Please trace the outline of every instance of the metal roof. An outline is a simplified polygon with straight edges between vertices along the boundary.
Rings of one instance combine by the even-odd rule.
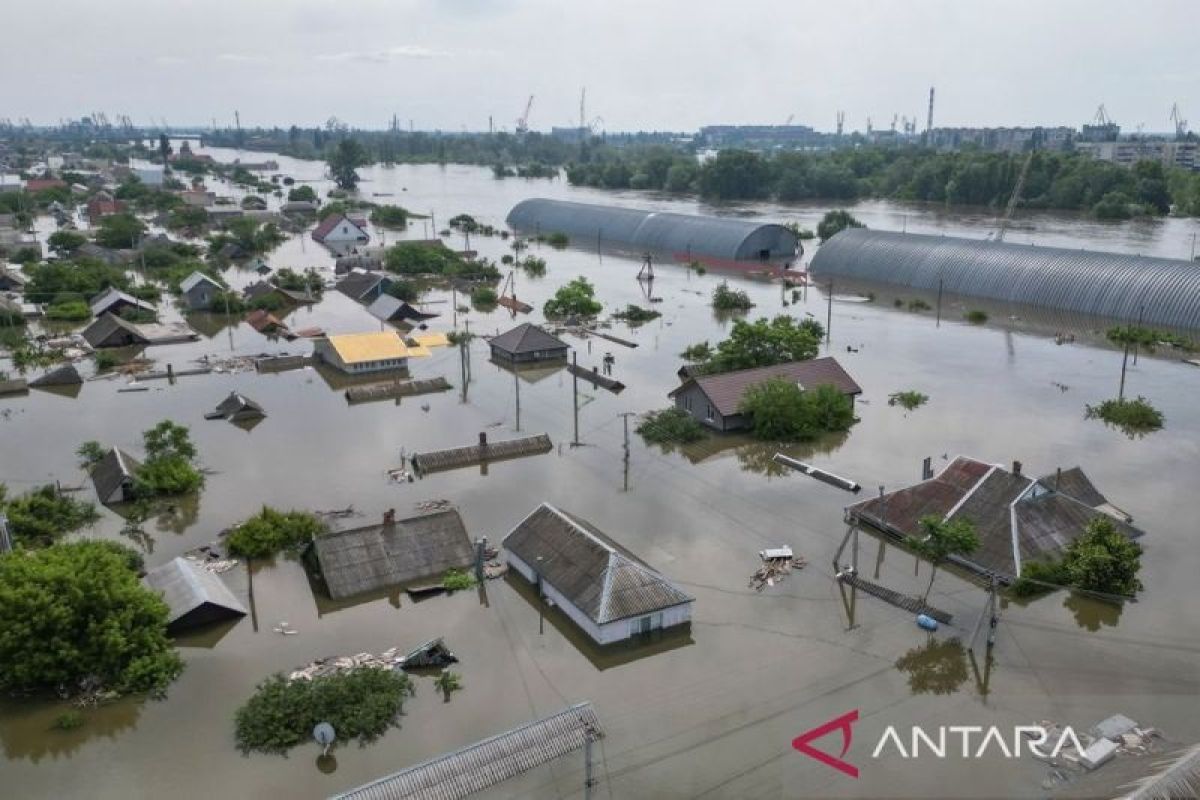
[[[543,503],[511,531],[503,540],[504,548],[531,566],[535,565],[542,578],[597,624],[601,624],[650,613],[674,606],[692,602],[692,598],[659,573],[586,521]]]
[[[489,340],[490,346],[511,355],[527,354],[542,351],[567,350],[569,345],[538,326],[528,323],[521,324]]]
[[[590,703],[579,703],[556,713],[410,767],[362,786],[334,796],[331,800],[459,800],[555,759],[584,747],[588,740],[594,741],[605,735]]]
[[[1146,324],[1180,328],[1200,328],[1200,266],[1188,261],[1113,253],[853,228],[842,231],[820,247],[810,264],[811,273],[822,278],[843,278],[892,284],[936,292],[940,282],[947,293],[1136,322],[1143,313]]]
[[[791,362],[690,378],[682,385],[669,393],[668,397],[674,397],[694,384],[698,386],[721,415],[728,416],[739,413],[742,400],[747,390],[754,386],[776,378],[784,379],[795,383],[805,390],[829,384],[844,394],[853,396],[861,393],[862,389],[834,357],[823,357],[806,361]]]
[[[220,284],[209,276],[197,270],[192,273],[180,282],[180,291],[184,293],[190,292],[194,287],[201,283],[207,283],[219,290],[222,288]]]
[[[731,260],[757,260],[762,250],[768,250],[770,258],[789,258],[795,255],[799,240],[794,233],[783,226],[750,219],[691,215],[616,207],[539,198],[521,201],[510,210],[506,221],[513,229],[546,233],[557,232],[581,239],[589,246],[595,243],[627,245],[646,250]]]
[[[93,315],[98,317],[110,310],[114,305],[121,304],[157,312],[155,304],[139,299],[125,292],[110,286],[90,301],[90,309]]]
[[[137,472],[141,467],[139,462],[120,449],[113,447],[91,469],[90,475],[100,502],[105,504],[111,501],[126,484],[133,481]]]
[[[395,330],[387,330],[380,332],[372,332],[329,336],[328,341],[344,364],[352,364],[404,358],[408,357],[409,351],[403,340]]]
[[[222,617],[243,616],[248,612],[218,575],[200,567],[183,557],[176,557],[171,561],[149,571],[144,578],[146,585],[160,592],[169,609],[168,628],[185,628],[189,622],[202,623]],[[203,610],[200,614],[194,613]]]
[[[330,597],[339,599],[443,573],[450,569],[467,567],[474,562],[474,549],[458,510],[451,509],[393,522],[322,534],[314,540],[314,547]]]

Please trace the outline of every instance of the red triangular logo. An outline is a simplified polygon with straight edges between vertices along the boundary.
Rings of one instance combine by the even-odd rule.
[[[856,709],[806,732],[795,738],[792,742],[793,748],[810,757],[855,778],[859,778],[859,771],[857,767],[842,760],[850,748],[852,740],[852,724],[858,720],[859,713]],[[839,756],[835,757],[810,745],[813,740],[820,738],[836,730],[842,730],[842,748]]]

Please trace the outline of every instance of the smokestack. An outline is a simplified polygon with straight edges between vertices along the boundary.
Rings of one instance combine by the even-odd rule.
[[[1013,475],[1017,476],[1021,476],[1022,464],[1020,461],[1014,460],[1012,463],[1012,471]]]
[[[927,135],[931,133],[933,125],[934,102],[935,94],[935,87],[931,86],[929,92],[929,100],[927,122],[927,129],[926,131]]]

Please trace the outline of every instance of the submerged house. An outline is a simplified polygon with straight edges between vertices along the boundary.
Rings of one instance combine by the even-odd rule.
[[[421,322],[439,316],[435,313],[421,312],[406,302],[390,295],[382,294],[367,307],[369,314],[384,322]]]
[[[167,621],[167,632],[171,634],[184,630],[227,619],[245,616],[247,611],[220,577],[183,557],[177,557],[169,562],[149,571],[142,580],[147,587],[160,593],[169,610]]]
[[[848,522],[866,525],[899,539],[920,536],[920,518],[931,515],[946,521],[964,519],[971,521],[981,544],[970,556],[951,556],[952,561],[973,572],[985,576],[993,574],[1006,584],[1019,576],[1024,562],[1057,558],[1096,517],[1108,517],[1121,533],[1132,539],[1144,534],[1131,524],[1132,518],[1107,500],[1078,466],[1034,479],[1023,474],[1021,462],[1014,462],[1011,469],[959,455],[932,479],[851,506],[845,510]]]
[[[80,334],[92,348],[122,347],[149,343],[149,338],[135,325],[121,318],[110,312],[104,314],[87,326]]]
[[[367,304],[372,302],[384,294],[392,282],[390,278],[383,274],[360,271],[352,271],[335,284],[335,289],[356,302]]]
[[[566,359],[569,348],[567,344],[538,326],[530,323],[523,323],[493,338],[489,342],[493,359],[507,363],[531,363]]]
[[[502,539],[508,565],[539,588],[539,595],[552,601],[597,644],[603,645],[625,640],[635,635],[690,622],[693,599],[671,581],[586,521],[544,502]]]
[[[409,349],[395,329],[380,332],[334,335],[315,341],[314,354],[318,359],[340,371],[351,375],[406,369],[409,355]]]
[[[207,310],[212,307],[213,300],[223,292],[223,287],[216,281],[207,275],[199,271],[194,271],[180,283],[181,296],[184,304],[189,310],[196,311]]]
[[[233,390],[206,418],[225,419],[235,422],[266,418],[266,412],[260,404]]]
[[[398,586],[432,576],[441,577],[447,570],[466,568],[474,563],[474,548],[458,510],[450,509],[396,521],[386,514],[382,523],[319,535],[313,542],[312,548],[330,596],[338,599]]]
[[[141,467],[140,463],[122,450],[114,447],[109,450],[100,460],[93,465],[90,473],[97,496],[102,504],[118,503],[135,500],[134,490],[136,474]]]
[[[311,235],[313,239],[329,248],[338,254],[344,254],[349,252],[358,245],[367,243],[370,239],[362,220],[353,220],[344,214],[334,214],[327,215],[313,231]]]
[[[157,309],[153,304],[135,297],[114,287],[109,287],[91,300],[89,304],[92,315],[98,317],[106,313],[119,314],[127,309],[144,310],[157,314]]]
[[[667,395],[674,400],[676,407],[685,411],[699,422],[721,431],[734,431],[750,428],[751,420],[740,411],[742,399],[751,387],[772,379],[780,378],[796,383],[803,391],[822,385],[832,385],[852,400],[863,391],[834,357],[824,357],[808,360],[708,375],[697,375],[691,372],[680,373],[687,376],[681,385]]]

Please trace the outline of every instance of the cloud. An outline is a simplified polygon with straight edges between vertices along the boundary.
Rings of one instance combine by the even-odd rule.
[[[181,57],[169,55],[161,55],[154,58],[155,63],[162,65],[178,65],[187,63],[187,59]]]
[[[217,56],[217,60],[226,62],[237,63],[258,63],[267,61],[266,57],[258,54],[223,53]]]
[[[379,50],[367,51],[346,51],[337,53],[323,54],[317,56],[317,60],[332,62],[350,62],[385,63],[401,59],[426,59],[452,56],[450,52],[417,45],[401,45]]]

